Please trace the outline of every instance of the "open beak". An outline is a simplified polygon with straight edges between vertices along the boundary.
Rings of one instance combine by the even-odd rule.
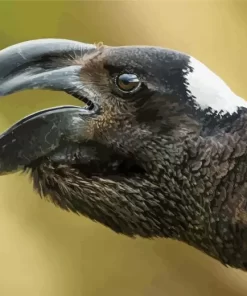
[[[94,50],[96,46],[69,40],[57,39],[41,39],[21,43],[7,48],[0,51],[0,97],[5,96],[20,91],[30,89],[45,89],[68,92],[79,98],[83,95],[83,83],[80,79],[81,66],[72,61]],[[56,149],[63,140],[77,141],[80,132],[78,122],[82,122],[95,111],[90,109],[76,106],[61,106],[40,111],[30,115],[19,121],[11,127],[0,136],[0,174],[10,173],[29,165],[30,163]]]

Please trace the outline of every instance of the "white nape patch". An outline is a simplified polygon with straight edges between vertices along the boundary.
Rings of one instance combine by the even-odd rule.
[[[190,57],[190,61],[189,66],[193,68],[193,72],[186,72],[185,76],[187,81],[188,85],[186,85],[187,90],[193,95],[195,101],[201,109],[205,109],[210,107],[214,111],[233,114],[232,113],[236,112],[238,107],[247,107],[247,102],[242,98],[233,93],[233,92],[221,78],[219,77],[206,66],[195,58]]]

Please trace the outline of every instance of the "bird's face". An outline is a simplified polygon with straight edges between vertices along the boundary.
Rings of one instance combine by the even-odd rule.
[[[163,136],[170,137],[181,132],[198,133],[199,127],[197,120],[195,120],[196,108],[192,97],[188,97],[189,89],[186,88],[186,78],[184,74],[191,70],[190,57],[181,53],[160,48],[144,47],[111,47],[100,45],[96,46],[63,40],[39,40],[19,44],[3,50],[0,54],[0,95],[4,96],[20,90],[39,88],[64,91],[76,97],[85,103],[87,107],[65,106],[41,111],[27,117],[12,127],[2,135],[1,142],[3,162],[1,166],[2,173],[11,172],[29,165],[38,159],[58,150],[62,146],[61,142],[66,142],[67,147],[76,143],[92,143],[110,148],[111,153],[119,153],[125,157],[133,159],[133,163],[140,162],[148,162],[155,158],[150,149],[155,149],[156,141],[160,141]],[[147,153],[143,152],[148,145],[149,149]]]
[[[77,56],[68,63],[81,66],[77,82],[76,89],[71,89],[71,93],[82,99],[93,114],[81,125],[81,140],[92,141],[106,145],[115,151],[141,158],[141,150],[147,145],[152,145],[156,138],[174,135],[175,131],[179,132],[183,128],[190,132],[198,132],[199,126],[194,117],[196,113],[193,100],[187,97],[186,83],[182,70],[188,65],[189,57],[176,52],[147,47],[122,47],[114,48],[101,46],[81,57]],[[144,154],[142,161],[148,161],[150,157]],[[180,84],[184,85],[183,89]]]
[[[81,213],[110,227],[116,231],[130,235],[179,237],[188,230],[193,219],[197,221],[199,232],[202,218],[200,200],[186,203],[186,198],[191,198],[191,191],[186,191],[183,183],[187,177],[181,175],[182,170],[189,174],[188,151],[199,137],[206,137],[208,117],[214,118],[216,124],[219,118],[232,116],[239,108],[246,105],[245,101],[233,94],[223,81],[201,63],[188,55],[175,51],[161,48],[140,46],[111,47],[100,45],[96,46],[68,40],[45,39],[21,43],[0,51],[0,95],[4,96],[21,90],[39,88],[67,92],[85,103],[87,107],[71,106],[63,106],[41,111],[24,118],[0,136],[0,172],[4,174],[23,169],[31,168],[36,187],[42,195],[50,194],[55,203],[64,208]]]

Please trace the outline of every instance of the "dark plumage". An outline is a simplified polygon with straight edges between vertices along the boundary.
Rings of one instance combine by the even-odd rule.
[[[116,232],[133,237],[138,236],[149,238],[164,237],[182,241],[199,249],[227,265],[247,270],[247,115],[246,102],[234,94],[223,81],[202,64],[188,55],[167,49],[148,47],[122,47],[94,46],[72,41],[51,39],[33,41],[16,45],[0,52],[0,95],[5,95],[28,88],[43,88],[66,91],[86,103],[86,108],[67,106],[54,108],[30,115],[5,132],[0,139],[0,171],[4,174],[19,170],[29,171],[34,182],[34,187],[40,194],[62,208],[83,215],[103,224]]]

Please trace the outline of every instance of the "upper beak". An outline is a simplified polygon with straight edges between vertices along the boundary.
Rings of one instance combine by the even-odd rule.
[[[38,88],[63,91],[76,94],[80,92],[83,88],[83,84],[80,78],[81,65],[72,64],[74,59],[79,58],[95,49],[94,45],[87,44],[74,41],[59,39],[40,39],[21,43],[7,48],[0,51],[0,97],[5,96],[23,90]],[[0,174],[12,172],[29,164],[38,158],[43,156],[57,148],[62,140],[68,140],[77,141],[80,132],[78,122],[85,121],[83,120],[94,112],[83,108],[74,106],[62,106],[41,111],[26,117],[15,124],[0,136]]]
[[[0,51],[0,96],[5,96],[21,90],[34,89],[44,89],[68,91],[79,88],[81,83],[79,75],[81,70],[81,65],[73,65],[73,61],[84,56],[86,54],[95,49],[94,45],[87,44],[69,40],[59,39],[40,39],[25,42],[14,45]]]

